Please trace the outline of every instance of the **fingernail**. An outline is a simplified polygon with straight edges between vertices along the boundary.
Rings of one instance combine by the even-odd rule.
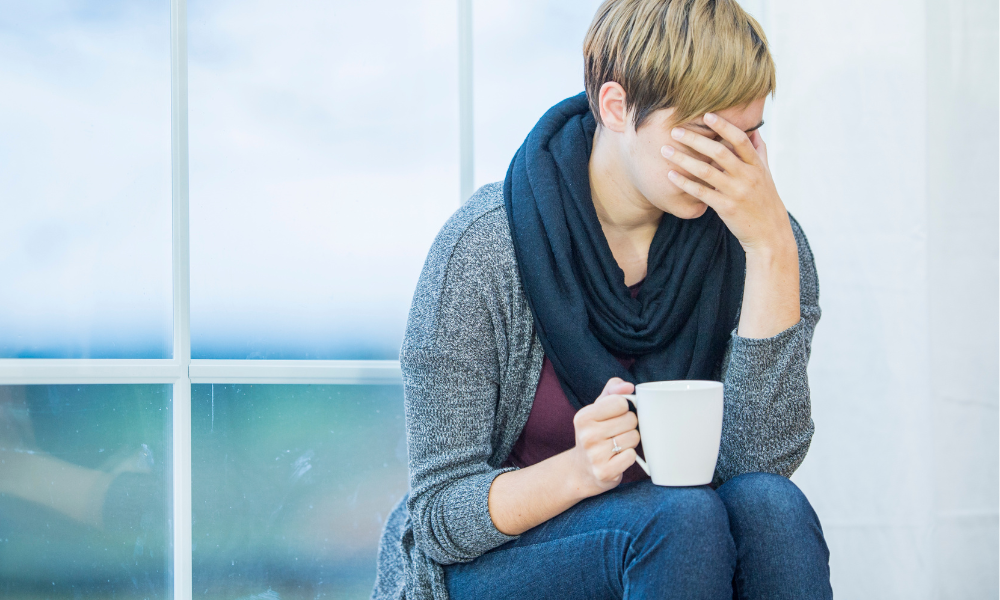
[[[661,148],[661,152],[664,157],[669,157],[673,155],[675,151],[674,148],[668,145],[669,146],[664,146]]]
[[[668,172],[668,178],[672,180],[676,180],[678,176],[676,172],[672,170]]]
[[[681,128],[674,128],[671,133],[671,136],[675,139],[680,140],[683,136],[685,131]]]
[[[714,124],[717,120],[717,116],[712,113],[706,113],[704,116],[704,120],[708,125]]]

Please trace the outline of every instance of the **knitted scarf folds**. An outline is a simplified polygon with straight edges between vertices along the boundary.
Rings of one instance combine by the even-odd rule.
[[[520,274],[543,349],[553,365],[568,399],[578,408],[594,402],[612,376],[633,382],[687,379],[708,379],[716,375],[742,301],[746,253],[711,207],[700,218],[684,220],[664,212],[649,249],[647,273],[637,297],[633,299],[602,231],[591,196],[588,167],[596,124],[584,93],[554,105],[537,123],[515,155],[504,182],[504,200]],[[617,357],[635,358],[628,370]]]

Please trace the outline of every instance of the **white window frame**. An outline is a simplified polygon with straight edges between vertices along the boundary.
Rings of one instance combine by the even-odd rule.
[[[0,359],[0,385],[80,384],[172,384],[172,419],[173,595],[176,600],[192,600],[191,387],[192,383],[319,384],[400,384],[401,376],[399,361],[385,360],[192,360],[190,342],[190,287],[187,32],[186,0],[171,0],[171,123],[173,359]],[[457,0],[458,4],[460,199],[464,201],[473,191],[472,0]]]

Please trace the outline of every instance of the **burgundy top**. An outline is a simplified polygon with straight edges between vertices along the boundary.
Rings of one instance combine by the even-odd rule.
[[[552,363],[545,356],[532,408],[525,426],[504,465],[522,468],[535,464],[574,447],[575,443],[575,429],[572,421],[577,410],[569,401],[562,389]],[[649,478],[638,464],[633,464],[623,475],[622,484]],[[635,358],[618,356],[618,360],[627,368],[631,367]],[[633,298],[638,294],[641,282],[629,288]],[[641,443],[636,451],[642,456]]]

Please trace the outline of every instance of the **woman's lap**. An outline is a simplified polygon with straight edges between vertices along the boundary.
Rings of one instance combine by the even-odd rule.
[[[797,598],[830,597],[820,591],[829,589],[826,547],[816,517],[804,496],[784,477],[750,473],[732,480],[715,491],[708,487],[666,488],[643,482],[625,485],[584,502],[474,561],[445,567],[447,586],[453,600],[500,598],[732,598],[734,582],[740,587],[740,597],[772,597],[773,588],[790,580],[793,585],[781,594]]]

